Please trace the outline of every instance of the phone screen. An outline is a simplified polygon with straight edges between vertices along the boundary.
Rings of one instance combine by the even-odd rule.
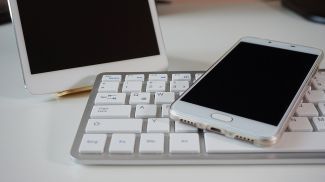
[[[317,58],[317,55],[266,46],[243,42],[241,42],[198,83],[180,100],[235,115],[251,119],[268,124],[277,126],[291,103]]]

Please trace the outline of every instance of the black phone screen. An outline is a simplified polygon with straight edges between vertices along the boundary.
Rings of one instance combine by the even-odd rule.
[[[98,64],[151,56],[160,54],[152,17],[148,0],[125,0],[121,1],[99,0],[88,1],[72,0],[65,1],[23,0],[17,0],[18,6],[31,74],[35,74]]]
[[[249,43],[241,42],[227,55],[198,83],[180,100],[213,109],[277,126],[285,113],[303,82],[316,60],[318,56],[313,54],[305,53],[277,48]]]

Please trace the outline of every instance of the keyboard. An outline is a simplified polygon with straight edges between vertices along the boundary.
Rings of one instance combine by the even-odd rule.
[[[292,118],[286,131],[277,144],[271,147],[262,148],[246,143],[225,137],[211,132],[200,130],[184,123],[172,121],[169,117],[169,109],[172,102],[176,99],[192,84],[202,75],[203,71],[169,71],[165,72],[113,73],[102,73],[97,76],[78,129],[71,151],[71,155],[77,163],[93,165],[164,165],[207,164],[274,164],[325,163],[325,72],[318,72],[312,80],[310,88]]]

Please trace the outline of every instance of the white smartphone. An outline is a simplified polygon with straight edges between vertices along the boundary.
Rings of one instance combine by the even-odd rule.
[[[316,72],[321,60],[323,54],[321,50],[314,48],[274,41],[250,37],[245,37],[238,42],[223,56],[204,74],[179,98],[171,105],[170,116],[173,120],[186,123],[202,129],[206,129],[220,134],[259,146],[269,146],[277,142],[288,125],[288,120],[292,115],[308,87],[312,77]]]

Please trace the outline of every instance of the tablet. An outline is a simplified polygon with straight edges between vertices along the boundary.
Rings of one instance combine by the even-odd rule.
[[[21,0],[10,0],[9,3],[17,40],[26,89],[27,88],[32,94],[39,94],[59,92],[92,85],[96,75],[102,72],[121,71],[159,71],[166,70],[168,65],[161,34],[154,0],[141,0],[105,1],[99,0],[87,1],[71,0],[62,2],[60,1],[53,1],[35,0],[31,1]]]

